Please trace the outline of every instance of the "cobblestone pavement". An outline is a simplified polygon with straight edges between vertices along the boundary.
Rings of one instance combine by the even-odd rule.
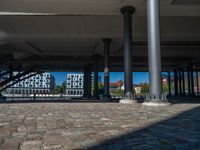
[[[0,104],[0,150],[57,150],[80,149],[107,149],[111,150],[142,149],[183,150],[200,149],[200,104],[177,104],[159,108],[142,106],[141,104],[135,105],[127,105],[115,103],[23,103],[19,104]]]

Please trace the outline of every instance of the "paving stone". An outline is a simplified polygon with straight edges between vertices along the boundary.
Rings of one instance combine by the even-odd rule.
[[[200,104],[186,103],[163,107],[148,107],[140,105],[126,105],[115,103],[30,103],[18,104],[0,104],[0,150],[44,150],[61,150],[82,149],[123,150],[129,149],[138,150],[161,150],[175,150],[200,149]]]
[[[20,150],[41,150],[41,145],[22,145],[20,148]]]
[[[42,141],[27,141],[23,142],[23,145],[41,145],[42,143]]]
[[[18,132],[26,132],[27,130],[25,126],[23,124],[21,127],[20,125],[17,129]]]
[[[24,137],[26,134],[26,132],[13,132],[12,135],[14,137]]]
[[[5,139],[4,141],[0,146],[0,150],[18,150],[19,147],[21,142],[22,142],[22,139],[16,138],[7,138],[9,139]]]
[[[62,149],[64,147],[61,145],[52,145],[48,146],[44,146],[44,150],[49,150],[58,149]]]

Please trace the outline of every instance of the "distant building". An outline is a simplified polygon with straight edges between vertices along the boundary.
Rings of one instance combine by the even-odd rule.
[[[135,94],[141,94],[142,90],[142,85],[140,84],[141,85],[136,85],[134,86]]]
[[[124,85],[123,81],[119,80],[121,81],[113,82],[115,83],[110,83],[109,88],[111,93],[113,90],[124,90]]]
[[[79,97],[83,96],[84,91],[83,86],[84,88],[83,82],[84,78],[84,74],[67,74],[66,87],[66,94],[71,97]]]
[[[43,74],[38,74],[36,75],[19,82],[15,84],[6,90],[6,93],[9,94],[42,94],[50,94],[54,93],[55,87],[55,78],[49,73],[41,73]],[[16,72],[12,73],[15,75],[18,73]],[[25,76],[25,77],[30,75],[31,73]]]
[[[122,80],[112,83],[110,83],[110,92],[112,92],[116,90],[124,90],[124,84]],[[142,89],[142,85],[141,84],[137,85],[138,84],[133,84],[133,89],[134,89],[136,94],[140,94]]]

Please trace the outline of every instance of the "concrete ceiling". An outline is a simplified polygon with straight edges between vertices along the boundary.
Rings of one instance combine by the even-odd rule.
[[[0,5],[0,11],[6,13],[4,12],[17,13],[47,13],[75,15],[120,15],[120,8],[126,5],[132,5],[136,7],[136,15],[146,15],[146,0],[41,0],[1,0]],[[161,15],[164,16],[199,16],[200,12],[199,11],[199,6],[196,4],[199,4],[198,0],[160,0],[161,8]],[[174,6],[178,4],[182,6]],[[190,5],[190,7],[187,6]]]
[[[146,5],[146,0],[41,0],[0,0],[0,54],[4,59],[13,55],[13,61],[6,62],[2,65],[5,69],[7,64],[13,63],[19,65],[37,65],[45,69],[54,69],[52,70],[68,69],[72,68],[71,65],[75,65],[80,70],[80,65],[94,62],[91,57],[96,54],[103,55],[103,47],[102,38],[108,37],[112,38],[111,49],[111,54],[112,60],[116,58],[116,62],[111,62],[111,65],[118,71],[123,69],[123,19],[120,13],[120,7],[127,5],[132,5],[137,9],[133,16],[133,57],[138,59],[133,59],[135,65],[134,70],[142,71],[147,70],[147,55],[147,48],[146,44],[147,40]],[[200,6],[197,0],[160,0],[161,10],[161,29],[162,51],[163,63],[163,67],[165,70],[195,62],[198,62],[200,55]],[[183,58],[188,61],[182,61]],[[104,63],[101,60],[101,65]]]
[[[200,1],[198,0],[173,0],[171,4],[176,5],[200,5]]]

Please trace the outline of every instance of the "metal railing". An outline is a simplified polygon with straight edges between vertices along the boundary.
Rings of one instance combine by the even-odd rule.
[[[72,98],[66,95],[58,95],[50,94],[46,95],[42,94],[28,94],[30,95],[26,94],[9,94],[4,96],[5,98],[5,100],[3,101],[8,102],[13,102],[22,101],[26,102],[27,100],[27,102],[32,101],[64,101],[71,100]]]

